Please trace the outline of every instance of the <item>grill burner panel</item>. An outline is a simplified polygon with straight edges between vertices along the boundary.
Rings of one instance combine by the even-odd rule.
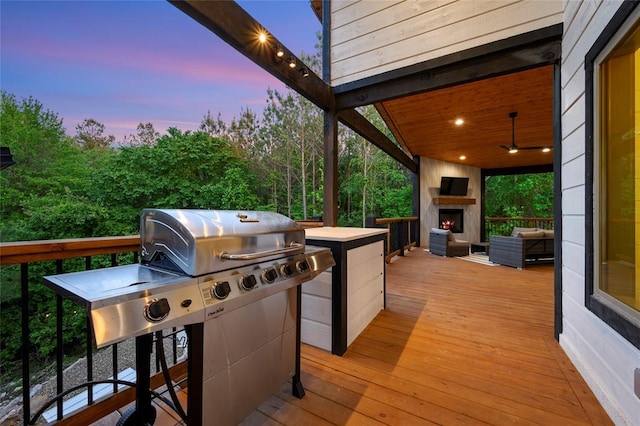
[[[327,249],[307,245],[305,253],[272,261],[264,262],[200,277],[200,288],[206,311],[205,320],[214,318],[222,314],[296,286],[313,278],[320,272],[334,265],[333,257]],[[229,291],[223,299],[216,296],[216,288],[228,285]],[[281,271],[284,267],[290,271],[288,276]],[[265,274],[269,276],[268,280],[264,278]],[[247,282],[253,283],[250,287]]]

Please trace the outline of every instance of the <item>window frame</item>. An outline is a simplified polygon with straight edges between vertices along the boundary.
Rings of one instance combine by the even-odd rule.
[[[597,182],[600,178],[600,173],[595,167],[599,152],[594,143],[596,139],[598,122],[595,116],[597,112],[597,79],[596,72],[599,62],[603,58],[606,49],[611,49],[614,40],[622,38],[621,32],[628,23],[633,14],[639,13],[638,2],[628,0],[622,3],[612,18],[598,37],[585,57],[585,161],[586,165],[585,178],[585,306],[592,312],[637,348],[640,349],[640,313],[635,312],[629,307],[625,308],[621,302],[606,293],[599,290],[596,284],[597,271],[598,247],[595,240],[599,233],[599,226],[595,194],[598,190]]]

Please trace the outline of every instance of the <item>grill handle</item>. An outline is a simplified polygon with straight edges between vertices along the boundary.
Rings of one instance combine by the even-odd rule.
[[[285,248],[265,251],[259,252],[255,252],[243,254],[230,254],[224,251],[219,254],[219,258],[227,260],[254,260],[270,256],[288,253],[296,251],[303,247],[303,245],[297,242],[293,242],[288,245],[290,246]]]

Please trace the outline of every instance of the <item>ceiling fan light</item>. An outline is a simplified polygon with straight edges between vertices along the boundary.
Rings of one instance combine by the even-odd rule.
[[[542,150],[543,153],[547,153],[551,151],[551,148],[549,147],[544,147]]]
[[[508,150],[509,154],[514,154],[518,152],[518,149],[514,147],[513,147]]]

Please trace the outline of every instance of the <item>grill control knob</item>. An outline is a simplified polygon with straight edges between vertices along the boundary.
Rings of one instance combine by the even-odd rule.
[[[278,276],[277,271],[274,269],[267,269],[262,272],[262,278],[263,282],[269,283],[273,283],[276,279]]]
[[[217,282],[214,286],[212,290],[211,289],[212,296],[220,300],[222,300],[228,297],[231,292],[231,288],[228,282],[227,281],[223,281],[221,282]]]
[[[296,265],[297,268],[300,273],[304,273],[308,271],[310,268],[308,263],[306,259],[304,260],[298,261]]]
[[[254,288],[257,283],[257,281],[254,275],[246,275],[242,277],[241,276],[240,282],[241,286],[246,290],[250,290]]]
[[[286,277],[290,276],[293,272],[293,271],[292,267],[288,264],[285,264],[280,267],[281,276],[282,275]]]
[[[148,302],[144,309],[144,315],[147,320],[151,322],[159,322],[165,319],[168,315],[170,311],[170,307],[167,298],[163,298],[161,299],[154,299]]]

